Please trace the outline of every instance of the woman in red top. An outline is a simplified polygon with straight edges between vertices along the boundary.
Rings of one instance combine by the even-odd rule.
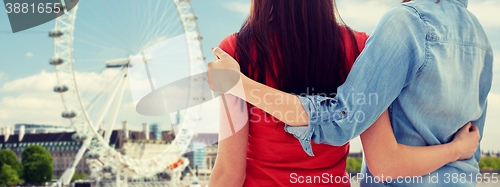
[[[337,88],[344,82],[355,59],[363,48],[368,36],[364,33],[356,32],[337,21],[334,3],[332,0],[253,0],[251,14],[239,33],[228,36],[220,43],[219,48],[225,51],[239,62],[238,70],[247,77],[262,84],[290,93],[301,94],[334,94]],[[210,181],[209,186],[350,186],[350,179],[346,171],[346,161],[349,151],[349,144],[338,147],[322,144],[311,144],[316,155],[312,158],[304,152],[298,140],[284,131],[284,124],[272,116],[260,109],[249,105],[247,109],[248,113],[248,123],[231,136],[219,142],[218,155]],[[448,144],[433,149],[428,147],[419,150],[422,156],[430,151],[443,150],[439,152],[442,157],[434,157],[435,161],[428,163],[433,166],[455,161],[445,157],[455,157],[457,153],[456,149],[450,149]],[[367,134],[393,133],[388,119],[383,116],[369,129]],[[396,141],[394,137],[387,139],[365,136],[374,143],[382,143],[388,146],[381,146],[382,151],[395,151]],[[230,108],[240,108],[235,96],[226,95],[226,104],[234,105]],[[376,123],[389,125],[381,126]],[[456,138],[457,143],[461,139]]]

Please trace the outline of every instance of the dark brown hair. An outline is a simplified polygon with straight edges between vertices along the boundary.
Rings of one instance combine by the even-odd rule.
[[[314,90],[314,93],[323,93],[328,94],[335,93],[337,88],[345,81],[350,67],[346,59],[346,41],[341,34],[346,31],[351,38],[350,45],[354,46],[353,54],[356,58],[359,52],[353,31],[338,20],[334,0],[253,0],[250,16],[244,24],[237,36],[237,41],[235,58],[239,61],[242,73],[263,84],[267,84],[266,77],[270,76],[271,80],[276,84],[276,88],[289,93],[299,94]]]

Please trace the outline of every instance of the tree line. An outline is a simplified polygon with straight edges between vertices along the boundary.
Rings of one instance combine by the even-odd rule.
[[[362,157],[348,157],[346,161],[346,169],[347,171],[352,173],[356,173],[361,171],[362,163]]]
[[[495,158],[493,157],[484,157],[480,159],[479,166],[482,171],[500,170],[500,157]]]
[[[16,185],[21,183],[25,183],[30,184],[39,185],[43,184],[52,180],[54,171],[52,163],[52,157],[49,152],[42,147],[38,145],[34,145],[26,148],[22,153],[22,160],[23,161],[19,162],[16,154],[12,151],[8,149],[4,149],[0,151],[0,186],[12,185]]]

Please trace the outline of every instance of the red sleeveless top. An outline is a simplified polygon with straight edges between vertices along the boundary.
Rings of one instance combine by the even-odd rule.
[[[265,113],[265,112],[255,107],[249,107],[249,122],[250,120],[247,154],[247,159],[245,187],[257,187],[268,186],[276,187],[280,186],[284,187],[295,186],[338,186],[347,187],[351,185],[346,170],[346,161],[349,151],[349,143],[343,146],[337,147],[324,144],[312,144],[312,149],[316,156],[312,157],[306,154],[298,140],[284,130],[284,123],[277,123],[279,120]],[[236,34],[232,34],[224,39],[220,44],[219,47],[233,57],[235,56],[236,44]],[[346,53],[349,66],[349,70],[356,59],[352,52],[355,48],[351,44],[351,38],[345,29],[343,35],[347,47]],[[362,51],[369,36],[362,32],[354,32],[359,51]],[[268,86],[275,87],[274,82],[269,78],[267,78]],[[344,181],[342,183],[342,177],[344,177]]]

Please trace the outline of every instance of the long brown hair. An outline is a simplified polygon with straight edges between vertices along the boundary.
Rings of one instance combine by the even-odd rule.
[[[253,0],[250,16],[244,24],[237,36],[236,57],[240,64],[242,73],[263,84],[267,84],[266,76],[270,76],[271,80],[276,84],[277,89],[291,93],[300,94],[310,92],[330,94],[336,92],[337,87],[343,83],[348,75],[349,67],[346,57],[346,41],[343,37],[343,29],[347,31],[354,47],[353,54],[356,58],[359,52],[353,31],[337,18],[335,2],[331,0]]]

